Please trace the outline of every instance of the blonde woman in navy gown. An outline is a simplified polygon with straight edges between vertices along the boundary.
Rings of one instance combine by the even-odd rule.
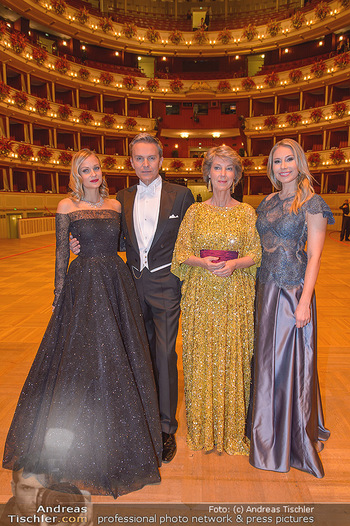
[[[250,464],[261,469],[284,472],[294,467],[320,478],[325,476],[319,453],[330,432],[325,428],[318,382],[316,351],[316,310],[314,289],[319,269],[327,223],[334,223],[332,213],[323,199],[314,192],[306,158],[301,146],[292,139],[284,139],[276,144],[271,151],[267,166],[268,175],[278,192],[268,195],[257,208],[257,227],[261,240],[263,254],[258,276],[256,303],[256,333],[255,346],[254,393],[252,403],[252,422],[248,422],[248,435],[251,439]]]
[[[71,195],[59,203],[56,216],[56,262],[54,311],[21,394],[6,442],[3,465],[7,469],[46,474],[54,481],[68,481],[95,494],[107,494],[115,497],[139,489],[146,484],[160,482],[158,466],[161,460],[162,447],[158,405],[146,335],[136,291],[129,269],[117,254],[121,206],[119,202],[108,198],[108,189],[102,173],[99,160],[92,151],[84,149],[73,156],[70,183]],[[67,270],[69,259],[69,232],[80,241],[81,252]]]

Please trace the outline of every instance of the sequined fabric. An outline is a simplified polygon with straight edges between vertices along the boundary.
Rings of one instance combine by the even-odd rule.
[[[269,199],[265,198],[260,204],[257,210],[258,217],[257,222],[257,228],[259,232],[263,249],[262,263],[258,273],[260,282],[265,283],[272,280],[280,287],[291,288],[301,284],[304,278],[307,262],[305,247],[307,236],[306,214],[323,214],[331,225],[335,222],[331,210],[325,202],[319,195],[315,195],[303,204],[297,215],[288,211],[295,196],[282,200],[278,192]]]
[[[95,494],[120,495],[139,489],[146,484],[160,482],[159,470],[162,448],[158,405],[146,336],[136,291],[128,268],[116,253],[120,222],[119,214],[111,210],[82,210],[57,217],[58,271],[56,278],[56,306],[21,394],[6,443],[3,466],[9,469],[23,468],[34,473],[46,473],[59,480],[67,480]],[[80,240],[81,253],[71,264],[66,275],[69,253],[67,246],[69,231]]]
[[[240,204],[232,208],[213,207],[203,203],[196,203],[189,208],[181,225],[173,257],[172,272],[184,281],[182,288],[182,303],[183,360],[188,434],[187,441],[190,449],[197,450],[201,449],[210,450],[216,447],[217,451],[225,451],[230,454],[249,454],[249,442],[244,435],[246,414],[249,399],[251,358],[253,349],[253,318],[256,264],[250,268],[237,270],[229,277],[224,278],[215,276],[203,268],[189,266],[183,263],[191,255],[199,256],[201,249],[239,251],[239,257],[249,256],[259,264],[261,252],[258,234],[255,228],[255,212],[248,204]]]
[[[250,463],[259,469],[288,472],[291,466],[320,478],[325,475],[319,453],[331,433],[325,428],[317,372],[317,346],[316,301],[314,295],[311,304],[311,321],[303,328],[296,329],[294,313],[301,297],[307,260],[305,245],[307,236],[306,213],[315,214],[321,213],[331,223],[335,222],[330,209],[320,196],[315,195],[302,206],[298,214],[290,213],[289,209],[293,198],[282,200],[277,194],[261,203],[258,208],[257,227],[261,237],[263,254],[257,286],[255,324],[256,330],[254,361],[254,390],[247,425],[247,432],[251,440]]]

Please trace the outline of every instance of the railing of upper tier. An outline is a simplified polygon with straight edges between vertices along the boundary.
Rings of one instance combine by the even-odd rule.
[[[350,126],[350,99],[334,103],[328,105],[310,109],[266,116],[250,117],[245,120],[245,132],[247,136],[252,137],[262,136],[273,133],[299,131],[313,131],[318,130],[326,125],[331,124],[339,127],[339,125]]]
[[[16,52],[10,39],[10,35],[5,32],[0,39],[0,43],[5,51],[0,51],[0,59],[8,60],[8,55],[23,71],[32,72],[35,67],[35,74],[44,78],[79,87],[83,82],[86,87],[97,89],[101,93],[126,95],[141,94],[150,98],[160,97],[169,98],[186,97],[190,94],[209,94],[214,97],[222,98],[234,95],[259,96],[263,93],[276,92],[292,88],[296,90],[322,83],[333,83],[342,78],[347,78],[350,65],[350,53],[346,53],[321,61],[289,71],[288,70],[251,77],[212,80],[150,79],[119,75],[114,75],[85,67],[47,53],[40,59],[36,59],[34,49],[41,49],[26,45]]]
[[[183,32],[178,30],[170,31],[138,27],[131,23],[122,24],[114,22],[110,17],[101,18],[65,5],[64,1],[56,0],[54,4],[47,0],[41,0],[37,3],[31,0],[19,3],[14,0],[5,0],[6,5],[10,6],[16,11],[48,25],[52,24],[53,20],[68,34],[92,43],[99,43],[114,48],[116,44],[121,48],[127,46],[128,51],[140,52],[144,46],[146,52],[153,51],[164,51],[169,55],[188,55],[200,51],[204,54],[223,54],[228,51],[240,51],[249,52],[253,47],[255,52],[259,49],[275,48],[277,44],[286,45],[292,42],[300,42],[300,38],[315,38],[325,33],[326,27],[328,32],[346,27],[349,14],[349,6],[344,7],[339,0],[335,0],[329,3],[325,12],[318,11],[318,6],[307,13],[299,12],[279,22],[274,20],[261,25],[260,20],[250,23],[244,29],[223,29],[219,31],[207,31]],[[312,37],[308,36],[311,28]]]

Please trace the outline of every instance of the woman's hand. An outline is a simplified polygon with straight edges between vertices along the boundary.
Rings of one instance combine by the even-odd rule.
[[[219,258],[211,256],[208,256],[204,258],[200,258],[201,266],[209,271],[213,273],[215,273],[215,271],[224,267],[225,263],[224,261],[219,262],[218,260]]]
[[[231,276],[236,268],[236,261],[238,260],[229,260],[224,262],[223,268],[222,266],[219,270],[218,268],[213,271],[213,274],[220,277],[227,277]]]
[[[296,328],[301,328],[305,326],[309,323],[311,319],[311,315],[310,306],[309,304],[303,304],[299,302],[294,314],[296,323]]]
[[[70,249],[73,253],[74,255],[78,255],[80,252],[80,246],[79,241],[75,238],[72,237],[72,235],[70,235],[70,241],[69,243]]]

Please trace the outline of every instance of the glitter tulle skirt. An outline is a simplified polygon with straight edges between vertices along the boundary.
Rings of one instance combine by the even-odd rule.
[[[160,481],[159,470],[162,449],[158,405],[146,337],[137,296],[129,270],[118,255],[97,257],[77,257],[70,266],[62,292],[22,391],[5,446],[3,466],[9,469],[24,469],[33,473],[45,473],[59,480],[69,481],[94,494],[120,495],[139,489],[144,485]]]

